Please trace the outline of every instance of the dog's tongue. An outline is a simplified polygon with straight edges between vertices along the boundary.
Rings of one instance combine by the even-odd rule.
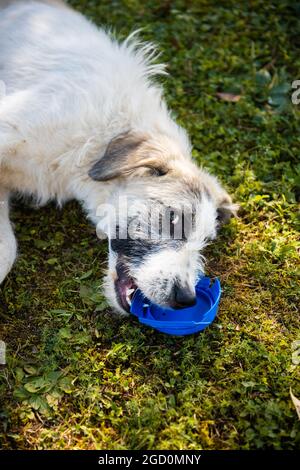
[[[134,288],[134,284],[132,279],[131,278],[123,277],[119,277],[116,281],[121,292],[122,292],[125,296],[128,289]]]
[[[118,293],[119,299],[122,305],[125,310],[129,311],[131,303],[131,298],[136,288],[136,286],[134,283],[133,279],[128,276],[124,270],[120,269],[117,272],[118,277],[115,281],[115,287]]]
[[[128,312],[131,304],[131,299],[132,295],[136,289],[136,286],[133,279],[127,274],[126,266],[122,262],[118,262],[116,268],[118,278],[115,281],[115,287],[118,293],[119,299],[124,307]]]

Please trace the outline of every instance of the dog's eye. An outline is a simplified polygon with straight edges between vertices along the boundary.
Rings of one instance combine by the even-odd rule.
[[[151,176],[156,176],[158,177],[166,175],[167,173],[166,169],[160,168],[151,168]]]

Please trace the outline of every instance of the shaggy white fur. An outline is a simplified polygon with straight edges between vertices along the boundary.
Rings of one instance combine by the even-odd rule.
[[[92,191],[93,183],[87,188],[87,169],[91,161],[101,154],[112,137],[130,129],[139,131],[166,134],[180,144],[185,154],[189,153],[189,144],[185,134],[171,119],[162,98],[161,90],[148,80],[151,76],[163,72],[164,68],[160,65],[152,65],[153,49],[151,45],[140,46],[133,36],[120,44],[79,14],[71,10],[62,12],[58,8],[33,1],[15,3],[0,13],[0,77],[6,86],[6,95],[0,102],[0,163],[8,175],[13,165],[12,185],[25,192],[34,193],[42,204],[53,198],[61,202],[73,197],[86,201]],[[88,202],[88,209],[94,211],[94,195]]]
[[[54,198],[60,204],[71,198],[81,201],[91,219],[97,224],[96,208],[107,201],[116,189],[124,186],[127,193],[144,177],[140,194],[148,187],[166,197],[166,201],[178,197],[184,186],[192,185],[209,191],[212,202],[205,204],[209,214],[205,219],[209,234],[215,230],[216,209],[221,206],[232,211],[231,201],[216,179],[195,167],[190,158],[191,145],[185,131],[173,121],[163,99],[161,88],[153,82],[152,76],[165,73],[164,65],[154,65],[155,49],[151,44],[140,44],[134,34],[121,44],[76,12],[68,8],[63,11],[57,6],[59,1],[40,2],[18,0],[0,11],[0,79],[2,84],[0,98],[0,204],[0,283],[11,268],[16,255],[16,246],[8,215],[8,196],[15,191],[34,196],[41,205]],[[92,165],[102,158],[112,139],[129,132],[143,136],[146,140],[134,157],[142,159],[150,153],[154,159],[165,162],[169,173],[161,187],[153,186],[153,177],[142,169],[131,171],[129,166],[124,173],[105,181],[95,181],[88,174]],[[117,301],[113,286],[117,256],[112,252],[110,261],[109,296],[112,303],[123,311]],[[175,272],[171,272],[170,279],[175,279],[180,268],[186,271],[193,263],[180,262],[178,253],[178,263]],[[145,284],[156,276],[151,267],[151,276],[147,279],[148,259],[141,278]],[[198,244],[203,245],[206,236],[202,235]],[[189,275],[194,283],[195,267]]]

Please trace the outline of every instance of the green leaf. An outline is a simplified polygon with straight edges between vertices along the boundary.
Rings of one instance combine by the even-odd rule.
[[[46,380],[42,377],[38,377],[40,378],[36,378],[30,381],[25,384],[24,385],[25,390],[26,390],[30,393],[37,393],[43,390],[48,385],[49,385]]]
[[[30,365],[26,365],[25,367],[24,365],[24,370],[27,374],[32,375],[36,375],[38,372],[38,370],[34,367]]]
[[[256,83],[259,87],[263,87],[269,84],[270,83],[272,78],[268,70],[264,69],[263,69],[256,73],[255,78]]]
[[[68,327],[64,327],[59,330],[58,335],[62,338],[66,339],[70,339],[72,336],[71,329]]]
[[[48,311],[50,314],[54,314],[64,316],[68,316],[72,315],[72,312],[69,311],[64,309],[53,309]]]
[[[73,389],[74,389],[71,378],[67,377],[63,377],[59,382],[58,385],[61,390],[66,393],[72,393]]]
[[[58,263],[58,258],[51,258],[47,260],[46,259],[46,263],[50,265],[53,265]]]
[[[24,372],[22,368],[18,367],[19,368],[16,368],[15,372],[16,382],[21,382],[23,380],[24,376]]]
[[[40,396],[32,396],[28,401],[29,405],[35,410],[42,412],[40,413],[48,414],[50,410],[47,402],[46,399]]]
[[[92,269],[88,271],[82,275],[79,279],[79,280],[83,280],[88,278],[93,274],[93,270]]]
[[[15,390],[13,394],[14,398],[19,401],[23,401],[27,399],[28,399],[29,395],[28,393],[22,385],[21,387],[20,387],[16,389]]]
[[[290,92],[291,88],[291,87],[290,83],[286,82],[282,83],[278,83],[280,84],[273,86],[270,93],[273,97],[273,95],[286,95]]]
[[[242,385],[246,388],[252,388],[256,386],[257,384],[256,382],[252,381],[242,381]]]

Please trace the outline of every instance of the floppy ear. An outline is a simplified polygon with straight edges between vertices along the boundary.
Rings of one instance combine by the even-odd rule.
[[[107,181],[115,178],[127,176],[135,170],[142,167],[147,168],[152,170],[153,174],[161,175],[166,173],[160,161],[154,156],[144,154],[143,147],[147,140],[145,136],[127,132],[116,137],[109,143],[103,157],[95,163],[88,173],[91,178],[97,181]]]
[[[217,208],[217,219],[220,225],[222,225],[228,223],[231,218],[237,216],[237,212],[239,208],[238,204],[234,204],[231,199],[229,195],[225,195],[227,196],[218,203],[219,204]]]
[[[200,172],[202,183],[206,191],[210,198],[214,201],[217,212],[217,219],[220,225],[227,223],[233,217],[237,216],[239,205],[232,202],[232,200],[230,196],[227,192],[222,186],[218,179],[202,169],[200,169]]]

